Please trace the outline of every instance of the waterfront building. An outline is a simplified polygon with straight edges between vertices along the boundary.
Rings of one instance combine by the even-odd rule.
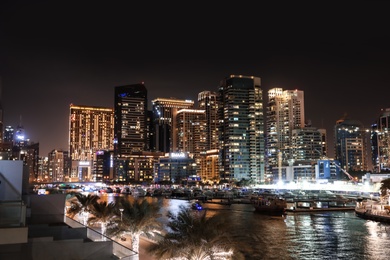
[[[115,119],[114,128],[115,136],[114,145],[115,157],[120,158],[129,156],[133,152],[145,151],[147,136],[146,131],[147,127],[147,90],[143,82],[138,84],[134,84],[115,87]]]
[[[198,109],[205,110],[205,119],[206,123],[205,132],[205,150],[211,150],[218,149],[218,130],[219,126],[218,113],[218,108],[217,93],[210,91],[203,91],[198,94]]]
[[[96,152],[102,150],[113,150],[114,130],[114,113],[113,108],[90,106],[86,106],[70,104],[69,129],[69,151],[72,162],[72,165],[70,175],[70,179],[74,181],[87,181],[96,181],[96,176],[92,176],[94,162],[96,159]]]
[[[114,179],[114,172],[113,174],[114,166],[113,168],[114,162],[114,154],[113,150],[100,150],[96,152],[96,160],[93,161],[94,165],[93,166],[93,175],[92,173],[93,179],[97,182],[102,182],[104,183],[109,182]]]
[[[321,138],[321,153],[324,157],[328,157],[328,150],[327,133],[326,129],[320,128],[316,129],[320,132]]]
[[[317,128],[313,127],[303,127],[305,128],[294,129],[291,131],[292,133],[291,145],[292,159],[298,161],[312,160],[315,161],[320,159],[323,155],[323,149],[322,134]]]
[[[286,164],[289,160],[294,159],[292,152],[292,135],[294,129],[301,129],[305,127],[305,117],[304,96],[304,92],[300,90],[284,90],[281,88],[273,88],[268,91],[267,120],[266,131],[267,145],[266,149],[267,153],[267,173],[272,174],[275,172],[273,168],[278,167],[280,168],[282,164]]]
[[[168,183],[181,185],[185,185],[197,182],[201,179],[197,176],[197,166],[193,157],[193,156],[188,153],[181,152],[177,153],[168,153],[163,157],[161,157],[156,165],[156,170],[155,183]]]
[[[221,179],[228,182],[246,180],[251,180],[255,183],[260,183],[264,182],[265,176],[264,172],[265,168],[265,147],[263,101],[263,91],[261,88],[261,80],[259,77],[238,75],[231,75],[221,80],[218,94],[218,103],[219,101],[218,113],[220,122],[219,129],[220,168],[219,170]]]
[[[68,152],[60,150],[53,150],[49,153],[48,158],[48,181],[51,182],[59,182],[72,181],[72,179],[67,178],[69,177],[69,176],[65,174],[65,165],[70,165],[65,162],[69,160],[68,156]],[[88,180],[88,176],[84,171],[84,176],[78,176],[78,178],[74,178],[73,177],[73,181],[77,181],[81,180],[83,181]]]
[[[219,127],[218,110],[219,103],[218,102],[218,93],[211,91],[203,91],[198,94],[198,108],[205,111],[205,146],[204,151],[201,152],[200,157],[200,164],[198,168],[198,174],[201,178],[203,182],[211,183],[218,183],[220,179],[219,172],[219,156],[218,158],[219,150],[219,136],[218,131]]]
[[[128,182],[147,183],[151,183],[155,181],[155,165],[158,164],[160,158],[164,156],[164,153],[160,152],[155,152],[143,151],[141,152],[133,152],[129,155],[125,157],[117,158],[115,162],[116,166],[116,176],[114,180],[116,182],[123,182],[130,183]]]
[[[177,152],[186,152],[192,154],[195,161],[198,166],[197,169],[201,168],[200,167],[200,154],[205,151],[206,141],[206,130],[205,111],[198,109],[182,109],[177,112],[176,119],[176,131],[175,131],[177,135],[176,140],[176,147]],[[198,171],[198,175],[200,174]]]
[[[177,144],[176,118],[177,112],[181,109],[194,109],[194,100],[184,100],[173,98],[157,98],[152,101],[152,107],[154,122],[155,137],[156,151],[167,153],[172,152],[176,152],[177,150],[176,144]]]
[[[279,180],[284,183],[302,183],[304,182],[311,183],[332,182],[340,179],[343,174],[339,167],[340,162],[330,159],[320,159],[316,160],[308,160],[302,161],[294,160],[290,160],[288,164],[285,164],[280,167],[272,168],[275,173],[272,177],[276,176],[277,180],[270,178],[267,181],[268,184],[279,182]]]
[[[213,150],[208,150],[200,154],[200,163],[198,171],[198,175],[199,175],[203,183],[214,184],[215,184],[219,183],[220,179],[220,175],[218,170],[219,160],[219,152],[218,148]]]
[[[339,161],[341,168],[348,172],[355,171],[368,171],[367,162],[367,142],[368,136],[365,130],[363,125],[360,121],[356,120],[348,119],[344,117],[337,121],[336,122],[334,135],[335,137],[335,159]]]
[[[390,172],[390,131],[389,133],[390,127],[390,108],[385,108],[387,109],[382,109],[380,114],[377,120],[372,124],[371,129],[371,155],[372,164],[374,167],[374,172],[380,173],[383,172]]]

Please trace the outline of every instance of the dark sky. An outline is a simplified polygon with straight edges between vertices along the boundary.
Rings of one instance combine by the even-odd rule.
[[[382,109],[390,107],[390,48],[388,4],[384,1],[365,1],[323,6],[319,5],[278,4],[260,7],[251,5],[216,7],[203,6],[187,3],[188,6],[169,6],[168,2],[157,6],[147,3],[143,6],[113,4],[108,2],[70,1],[1,1],[0,6],[0,75],[2,79],[1,101],[4,115],[4,125],[16,126],[21,122],[29,139],[40,144],[40,155],[45,156],[53,149],[68,149],[68,120],[70,104],[113,107],[115,86],[144,82],[148,90],[149,107],[155,97],[171,97],[196,100],[199,92],[205,90],[217,90],[220,80],[231,74],[237,74],[261,77],[265,96],[269,88],[298,89],[304,91],[306,119],[311,120],[313,126],[327,129],[329,141],[332,145],[334,123],[346,113],[351,119],[360,120],[367,128],[376,119]],[[332,156],[334,147],[329,147]]]

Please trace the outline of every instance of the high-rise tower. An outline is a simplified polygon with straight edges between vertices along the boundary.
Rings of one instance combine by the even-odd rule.
[[[113,108],[75,105],[70,104],[69,131],[69,152],[72,162],[71,176],[63,176],[65,177],[69,177],[73,180],[84,180],[100,181],[100,177],[92,175],[93,165],[96,160],[96,153],[101,150],[113,150],[114,128],[114,115]]]
[[[138,84],[134,84],[115,87],[115,122],[114,126],[115,138],[114,143],[115,155],[117,158],[121,158],[130,156],[132,152],[140,152],[145,151],[147,139],[147,135],[146,131],[147,127],[147,90],[143,82]]]
[[[367,154],[366,156],[367,140],[368,138],[365,130],[363,125],[360,121],[356,120],[349,119],[345,117],[336,121],[335,130],[335,159],[339,161],[342,168],[347,171],[367,171]]]
[[[279,165],[279,161],[282,160],[282,163],[286,163],[293,158],[291,149],[292,145],[292,130],[304,128],[305,126],[304,99],[304,95],[303,91],[297,90],[284,90],[281,88],[273,88],[268,91],[267,122],[267,172],[274,175],[278,173],[272,170]]]
[[[183,109],[191,109],[194,105],[194,101],[190,100],[183,100],[172,98],[157,98],[152,101],[152,106],[154,121],[155,136],[156,142],[155,140],[156,150],[158,151],[167,153],[170,152],[176,152],[177,149],[176,144],[177,144],[176,137],[176,117],[178,110]]]
[[[255,183],[259,183],[264,182],[264,169],[265,171],[264,152],[265,145],[264,136],[263,94],[261,87],[261,78],[252,76],[231,75],[220,82],[218,99],[220,104],[218,110],[219,118],[221,121],[219,135],[220,133],[220,172],[221,178],[228,182],[232,181],[251,180]]]
[[[380,114],[378,118],[375,123],[371,127],[371,140],[372,148],[371,146],[372,154],[372,164],[374,167],[375,172],[390,172],[390,132],[389,134],[390,126],[390,108],[385,108],[387,109],[382,109]]]
[[[219,124],[218,117],[218,110],[217,93],[209,91],[203,91],[198,94],[198,108],[205,111],[206,129],[205,128],[206,133],[205,138],[206,138],[205,145],[205,150],[212,150],[218,148],[218,128]]]

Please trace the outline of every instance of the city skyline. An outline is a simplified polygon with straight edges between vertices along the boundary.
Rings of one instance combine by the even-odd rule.
[[[311,38],[301,31],[294,33],[284,30],[279,34],[267,35],[269,40],[259,43],[254,50],[242,46],[233,50],[208,47],[207,50],[179,50],[188,47],[184,45],[172,50],[163,46],[147,50],[129,45],[127,41],[152,41],[152,37],[113,37],[126,28],[125,24],[117,25],[113,31],[100,29],[114,26],[114,21],[98,20],[96,16],[91,18],[97,24],[88,22],[90,15],[82,5],[76,12],[69,8],[48,12],[50,5],[43,0],[41,5],[12,3],[3,4],[0,13],[0,51],[1,101],[4,118],[4,126],[10,125],[16,128],[21,121],[29,140],[40,143],[40,156],[46,156],[53,149],[68,150],[69,118],[69,104],[91,106],[114,107],[114,87],[144,82],[148,92],[148,106],[150,110],[152,100],[159,97],[197,100],[197,94],[203,90],[217,91],[220,81],[231,74],[260,77],[265,98],[269,89],[279,87],[285,90],[299,89],[305,92],[305,120],[311,120],[313,127],[327,129],[329,145],[333,140],[333,128],[338,120],[346,114],[352,119],[361,121],[367,129],[376,120],[382,109],[390,107],[386,93],[390,82],[388,75],[390,67],[390,51],[387,38],[382,31],[381,14],[375,20],[357,22],[344,31],[346,23],[328,23],[329,28],[340,28],[332,33],[333,38],[328,35],[312,34]],[[334,153],[331,145],[328,152]],[[235,49],[229,44],[226,48]]]

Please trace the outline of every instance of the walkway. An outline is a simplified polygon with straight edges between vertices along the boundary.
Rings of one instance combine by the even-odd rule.
[[[370,202],[366,201],[367,202],[362,202],[358,203],[355,209],[356,216],[360,217],[361,218],[375,221],[382,222],[390,223],[390,213],[388,209],[385,209],[384,205],[377,202],[371,201]]]

